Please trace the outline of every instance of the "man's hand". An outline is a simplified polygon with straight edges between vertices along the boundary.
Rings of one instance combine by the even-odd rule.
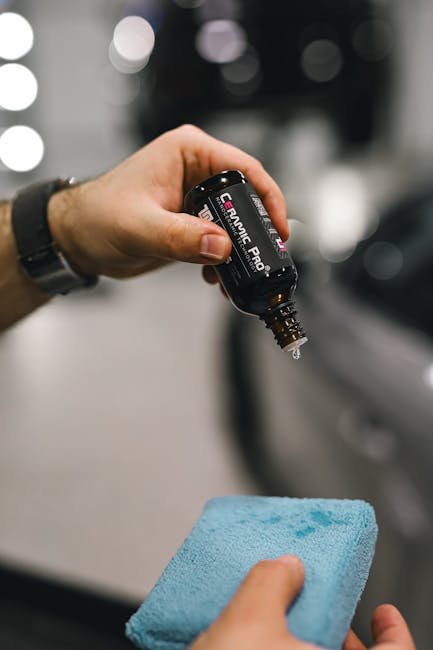
[[[280,190],[258,161],[235,147],[216,140],[194,126],[186,125],[162,135],[106,174],[81,186],[55,194],[50,201],[49,220],[53,236],[74,268],[84,274],[102,274],[117,278],[134,276],[157,267],[169,260],[179,260],[207,265],[220,263],[230,255],[231,242],[226,232],[213,223],[183,213],[183,198],[187,190],[207,177],[229,168],[236,168],[242,171],[259,192],[282,238],[287,240],[288,232],[285,202]]]
[[[286,611],[302,587],[304,579],[304,570],[300,560],[292,556],[284,556],[275,560],[263,561],[253,567],[232,600],[216,621],[194,643],[189,650],[319,650],[317,646],[301,641],[293,636],[287,628]],[[372,628],[375,644],[372,650],[415,650],[414,644],[406,624],[397,610],[390,605],[383,605],[377,609],[373,617]],[[350,630],[344,645],[344,650],[366,650],[366,646]]]

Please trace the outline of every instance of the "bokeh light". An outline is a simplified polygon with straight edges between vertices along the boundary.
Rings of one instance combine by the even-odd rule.
[[[221,68],[221,73],[226,88],[231,94],[239,96],[249,96],[258,89],[261,81],[261,68],[260,61],[255,51],[252,49],[234,61],[223,65]]]
[[[35,101],[38,90],[38,86],[37,81],[34,75],[28,68],[23,65],[14,63],[0,65],[0,107],[10,111],[17,111],[26,109]]]
[[[140,16],[127,16],[120,21],[115,27],[112,41],[109,50],[109,57],[112,64],[119,71],[125,73],[135,73],[145,67],[153,50],[155,43],[155,34],[153,28],[147,20]]]
[[[317,82],[328,82],[337,77],[342,67],[343,59],[341,51],[337,44],[333,41],[325,39],[319,39],[313,41],[306,46],[302,52],[301,59],[301,66],[304,73],[310,80]]]
[[[26,172],[31,170],[38,166],[42,159],[44,154],[44,143],[39,133],[30,127],[23,125],[16,125],[5,130],[0,137],[0,159],[3,164],[10,169],[17,172]]]
[[[203,24],[198,31],[196,38],[196,44],[197,50],[202,58],[210,62],[223,64],[231,62],[237,59],[244,54],[247,46],[247,38],[244,29],[236,22],[232,20],[212,20]]]
[[[31,50],[34,40],[33,30],[30,24],[24,17],[19,14],[10,12],[0,13],[0,57],[7,60],[15,60],[21,58]]]
[[[364,237],[369,221],[369,208],[367,198],[367,191],[362,178],[356,171],[344,166],[336,166],[323,174],[317,184],[316,191],[312,196],[318,239],[319,249],[322,256],[329,261],[342,261],[349,256],[358,242]]]
[[[379,61],[388,56],[392,48],[393,42],[393,35],[390,25],[384,21],[378,20],[370,20],[362,23],[355,28],[353,35],[353,46],[358,55],[367,62],[372,62]]]
[[[363,259],[364,267],[371,277],[380,280],[391,280],[402,270],[404,259],[401,251],[394,243],[383,241],[372,243],[365,252]]]

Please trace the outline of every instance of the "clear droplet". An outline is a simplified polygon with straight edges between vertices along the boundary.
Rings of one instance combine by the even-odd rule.
[[[299,346],[292,351],[292,358],[295,360],[299,360],[301,357],[301,352]]]

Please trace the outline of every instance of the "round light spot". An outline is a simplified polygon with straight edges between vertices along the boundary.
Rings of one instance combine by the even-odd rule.
[[[363,260],[365,269],[371,277],[380,280],[389,280],[393,278],[399,273],[403,266],[404,259],[402,253],[398,247],[392,242],[375,242],[365,251]]]
[[[202,25],[197,34],[196,41],[196,47],[201,57],[210,62],[223,64],[228,63],[237,59],[244,53],[247,45],[247,38],[244,29],[236,22],[232,20],[210,20]]]
[[[25,172],[34,169],[42,160],[44,153],[44,145],[41,136],[33,129],[27,126],[22,125],[18,125],[9,128],[4,131],[0,137],[0,159],[3,164],[10,169],[17,172]]]
[[[222,76],[230,83],[235,84],[239,84],[241,85],[249,82],[259,75],[260,69],[260,63],[258,58],[254,53],[247,52],[236,60],[230,63],[223,65],[221,71]]]
[[[11,63],[0,66],[0,107],[7,110],[14,111],[24,110],[30,106],[35,100],[37,95],[38,87],[37,81],[33,73],[26,67],[20,64]]]
[[[377,20],[370,20],[362,23],[356,27],[353,36],[353,46],[359,57],[368,62],[373,62],[378,61],[384,58],[390,53],[393,43],[393,36],[391,28],[389,24],[383,21]]]
[[[223,65],[221,69],[221,73],[226,89],[233,95],[241,97],[246,97],[252,95],[258,88],[262,79],[260,62],[258,57],[254,51],[249,51],[234,61]]]
[[[360,173],[346,165],[338,165],[328,168],[318,180],[314,191],[311,195],[311,203],[315,216],[315,226],[318,237],[319,251],[326,260],[334,262],[346,259],[354,249],[357,243],[363,236],[368,221],[369,207],[366,186]]]
[[[114,67],[122,72],[131,73],[139,72],[147,63],[155,45],[155,34],[153,29],[149,22],[140,16],[127,16],[120,21],[115,27],[112,42],[110,46],[109,55],[110,60]]]
[[[32,28],[30,24],[24,17],[19,14],[10,12],[0,13],[0,57],[9,60],[14,60],[22,57],[30,51],[33,45],[34,37]]]
[[[314,82],[327,82],[337,77],[342,67],[343,60],[341,50],[335,42],[325,39],[321,39],[310,42],[304,49],[301,56],[301,66],[305,75]]]

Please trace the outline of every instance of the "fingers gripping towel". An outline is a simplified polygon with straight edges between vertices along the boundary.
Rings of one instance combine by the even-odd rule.
[[[290,630],[301,639],[334,650],[340,650],[367,579],[374,552],[377,530],[373,507],[362,501],[243,496],[217,498],[209,501],[194,528],[138,611],[127,624],[127,636],[139,647],[148,650],[181,650],[188,646],[198,634],[207,628],[222,611],[251,567],[261,559],[270,559],[289,553],[299,556],[304,562],[306,576],[304,588],[288,613],[287,619]]]

